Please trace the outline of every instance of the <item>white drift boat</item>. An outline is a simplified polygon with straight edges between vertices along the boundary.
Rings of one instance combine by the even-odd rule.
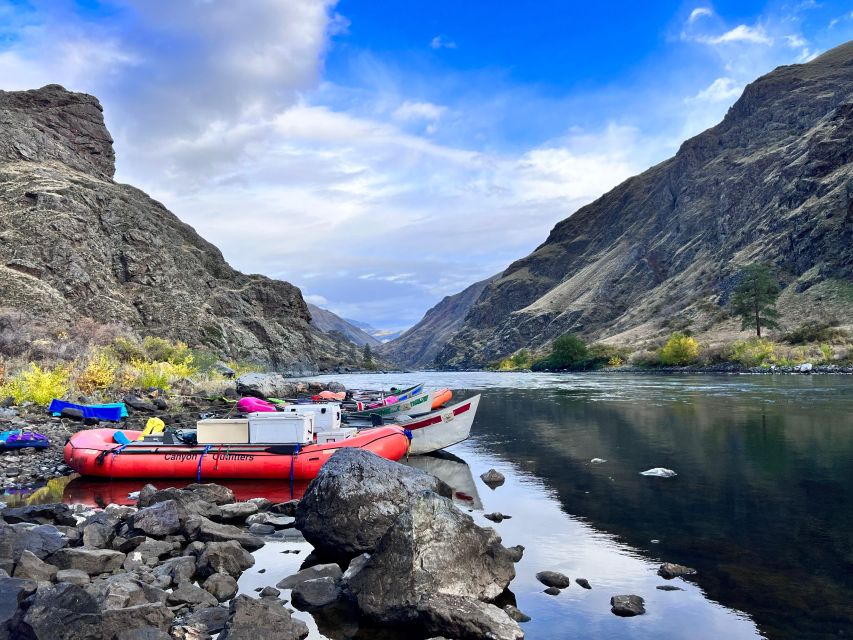
[[[459,443],[467,439],[470,435],[471,428],[474,421],[481,396],[479,394],[465,400],[422,416],[406,419],[401,416],[395,419],[396,424],[410,431],[412,435],[409,453],[415,455],[431,453]]]

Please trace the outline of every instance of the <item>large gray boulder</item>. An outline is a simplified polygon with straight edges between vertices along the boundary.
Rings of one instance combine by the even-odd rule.
[[[300,620],[291,617],[290,613],[280,601],[269,598],[259,599],[254,599],[244,595],[239,595],[230,602],[229,617],[224,629],[220,635],[218,640],[258,640],[262,638],[266,640],[299,640],[307,636],[309,632],[307,625]]]
[[[65,548],[57,551],[50,558],[50,562],[60,569],[79,569],[90,575],[94,575],[111,572],[121,567],[126,557],[124,553],[112,550],[101,549]]]
[[[102,610],[119,609],[146,604],[161,604],[166,602],[169,594],[163,590],[143,582],[130,573],[120,573],[95,582],[86,587],[86,592],[94,598]]]
[[[339,565],[334,563],[316,565],[303,569],[294,574],[283,579],[276,586],[280,589],[291,589],[303,582],[321,578],[330,578],[334,581],[339,580],[342,576],[342,571]]]
[[[443,620],[449,615],[440,611],[432,612],[432,603],[447,604],[441,597],[487,602],[495,599],[503,592],[515,575],[512,553],[501,544],[501,539],[492,528],[480,528],[470,516],[459,511],[450,501],[431,492],[422,492],[400,516],[383,537],[363,567],[347,580],[346,590],[355,598],[361,612],[382,623],[425,623],[429,620]],[[463,610],[477,613],[477,617],[499,620],[513,629],[514,624],[502,610],[485,609],[478,604],[471,604]],[[457,638],[455,625],[447,634]]]
[[[280,374],[276,373],[247,373],[238,377],[236,381],[236,386],[237,392],[243,395],[258,397],[264,399],[272,397],[275,398],[282,398],[295,397],[297,390],[296,385]]]
[[[199,556],[196,565],[198,575],[202,578],[207,578],[217,573],[224,573],[236,579],[247,569],[253,566],[255,561],[253,556],[235,541],[226,541],[224,542],[208,542]]]
[[[61,503],[54,504],[32,505],[11,508],[7,508],[2,511],[2,517],[9,524],[21,523],[62,525],[67,526],[75,526],[77,522],[68,506]]]
[[[100,609],[95,599],[79,586],[67,583],[61,583],[38,591],[22,619],[13,622],[12,638],[25,638],[29,640],[91,640],[95,629],[99,629],[103,621]]]
[[[40,559],[43,559],[68,545],[68,539],[64,536],[52,525],[41,525],[33,526],[26,524],[16,524],[11,526],[7,525],[0,526],[0,557],[11,563],[19,560],[23,551],[28,550]]]
[[[163,502],[175,501],[181,522],[189,518],[197,516],[210,517],[218,516],[219,508],[213,501],[205,499],[206,494],[185,489],[169,488],[158,490],[152,485],[145,485],[140,492],[138,504],[141,510]]]
[[[11,637],[11,623],[22,602],[28,597],[36,591],[37,585],[35,581],[25,579],[4,577],[0,579],[0,637],[4,640]]]
[[[17,578],[33,580],[37,582],[51,582],[55,577],[58,570],[56,566],[44,562],[31,552],[27,550],[24,550],[15,566],[13,576]]]
[[[437,634],[458,640],[481,640],[485,638],[492,640],[523,640],[524,634],[516,621],[512,619],[506,611],[492,604],[479,601],[472,598],[436,594],[425,599],[418,608],[420,615],[419,623],[428,633]]]
[[[174,500],[166,500],[141,509],[130,517],[129,526],[133,529],[141,531],[147,535],[155,537],[161,537],[173,534],[179,531],[181,527],[181,521],[178,503]]]
[[[315,479],[310,484],[296,511],[296,526],[310,543],[321,553],[333,557],[351,557],[373,550],[379,540],[406,507],[412,498],[424,491],[430,491],[449,498],[452,492],[444,482],[420,470],[387,460],[367,451],[355,448],[340,448],[323,466]]]
[[[256,550],[264,546],[264,541],[260,538],[249,533],[245,530],[235,526],[214,522],[204,517],[195,517],[185,522],[185,530],[187,537],[193,540],[203,542],[214,542],[235,541],[245,548],[251,551]]]

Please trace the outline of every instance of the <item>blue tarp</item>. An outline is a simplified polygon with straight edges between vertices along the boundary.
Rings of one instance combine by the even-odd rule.
[[[59,416],[62,410],[66,408],[78,409],[82,411],[84,418],[96,418],[100,420],[113,421],[117,422],[128,415],[127,409],[124,403],[115,403],[95,405],[82,405],[54,399],[47,410],[55,416]]]

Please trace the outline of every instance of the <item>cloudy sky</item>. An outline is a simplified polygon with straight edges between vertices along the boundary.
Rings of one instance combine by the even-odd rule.
[[[143,188],[220,247],[234,267],[291,281],[301,287],[307,299],[347,317],[389,329],[408,327],[441,298],[500,270],[538,245],[557,222],[629,176],[671,155],[683,140],[720,120],[747,82],[781,64],[802,62],[853,37],[853,9],[849,1],[572,3],[560,0],[467,2],[449,1],[299,0],[0,0],[0,89],[26,89],[54,83],[99,96],[116,143],[118,180]]]

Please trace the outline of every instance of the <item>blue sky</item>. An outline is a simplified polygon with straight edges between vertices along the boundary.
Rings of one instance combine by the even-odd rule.
[[[409,326],[442,297],[501,270],[542,242],[553,225],[623,180],[672,155],[684,139],[718,122],[748,82],[780,65],[803,62],[853,37],[853,5],[849,2],[655,2],[651,3],[489,2],[379,2],[311,0],[85,0],[0,0],[0,89],[27,89],[54,82],[99,96],[116,143],[118,180],[143,188],[217,245],[235,267],[289,280],[300,286],[308,299],[343,315],[389,329]]]

